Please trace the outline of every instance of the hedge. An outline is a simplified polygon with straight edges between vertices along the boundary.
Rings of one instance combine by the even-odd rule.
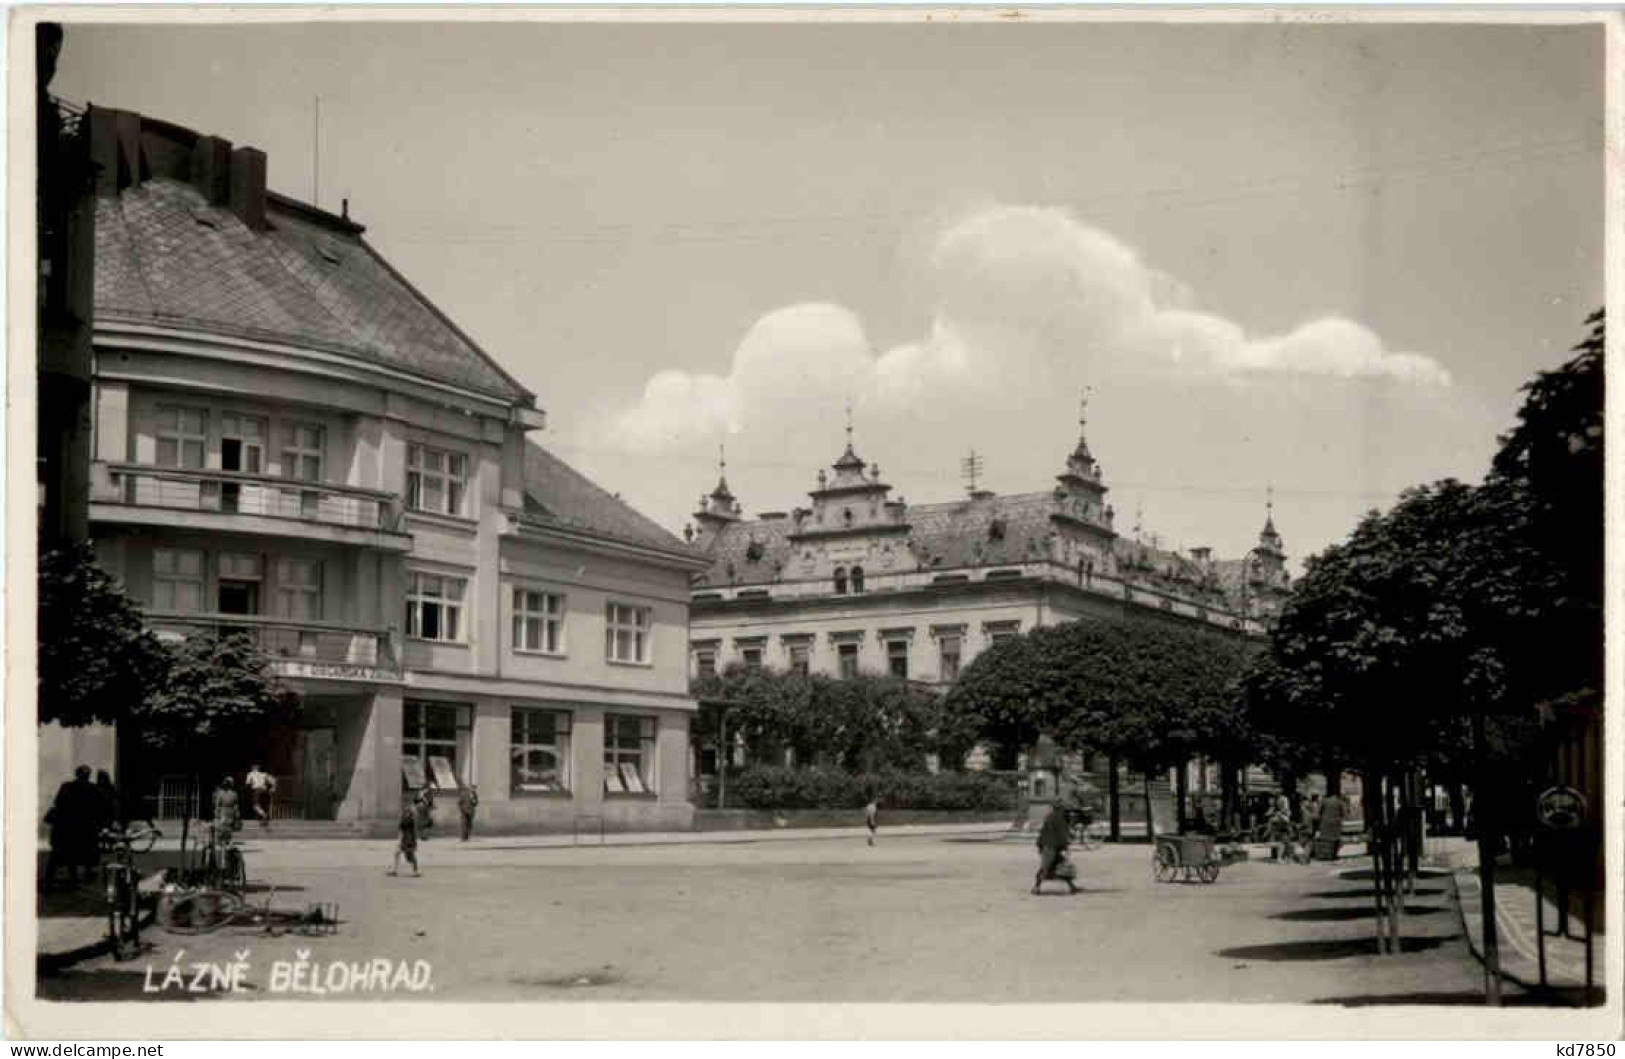
[[[1018,803],[1015,787],[1010,777],[978,772],[852,774],[831,769],[751,766],[738,773],[730,773],[727,784],[729,806],[763,809],[811,809],[862,808],[873,795],[887,808],[925,810],[988,811],[1014,809]]]

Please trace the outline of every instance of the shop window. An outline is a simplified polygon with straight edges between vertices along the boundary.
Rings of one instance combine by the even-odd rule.
[[[414,638],[447,642],[462,642],[461,616],[467,583],[465,579],[424,573],[409,573],[408,578],[408,594],[406,610],[407,635]]]
[[[656,718],[628,715],[606,715],[604,741],[604,774],[605,792],[611,794],[657,794],[655,768]]]
[[[319,482],[323,480],[324,446],[324,428],[320,425],[301,422],[285,422],[282,428],[281,461],[282,475],[286,478],[302,481]]]
[[[569,774],[571,713],[560,711],[515,707],[511,711],[510,761],[511,765],[511,790],[513,794],[566,793],[570,788]]]
[[[161,549],[153,550],[153,606],[155,610],[182,613],[195,613],[203,610],[204,588],[204,554],[201,550]]]
[[[472,708],[466,705],[407,700],[403,705],[402,751],[404,783],[408,789],[416,790],[429,785],[442,790],[456,790],[467,778],[469,752],[472,744]]]
[[[519,651],[561,655],[565,652],[564,633],[565,597],[559,594],[515,588],[513,592],[513,638],[515,649]]]
[[[205,466],[207,441],[207,411],[198,408],[175,406],[160,406],[157,410],[157,465],[167,467],[193,469],[201,469]]]
[[[456,516],[463,515],[468,469],[468,457],[464,454],[411,444],[408,450],[407,505],[412,510]]]
[[[641,664],[647,664],[649,660],[649,641],[651,613],[649,608],[609,602],[606,606],[606,658],[613,662]]]

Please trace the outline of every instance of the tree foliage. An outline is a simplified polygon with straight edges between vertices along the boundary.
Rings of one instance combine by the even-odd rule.
[[[1040,628],[995,646],[968,665],[947,697],[946,708],[972,719],[986,738],[1030,747],[1044,733],[1064,746],[1109,754],[1144,772],[1187,760],[1196,753],[1231,754],[1247,740],[1246,717],[1239,700],[1239,684],[1251,649],[1237,639],[1163,622],[1132,619],[1114,622],[1087,620]]]
[[[38,586],[38,689],[40,721],[72,726],[123,721],[163,681],[169,662],[168,652],[143,625],[139,610],[114,579],[99,567],[89,544],[77,543],[46,552],[40,556]]]
[[[267,658],[250,637],[241,633],[223,634],[208,633],[191,636],[170,650],[171,662],[162,682],[131,715],[144,743],[157,750],[183,749],[202,754],[263,730],[266,725],[292,720],[297,710],[298,696],[272,674]]]
[[[751,760],[780,761],[787,750],[801,763],[821,762],[852,771],[924,769],[927,756],[954,742],[957,733],[945,727],[938,695],[896,678],[864,675],[844,679],[732,667],[720,675],[694,680],[690,691],[703,704],[693,729],[696,739],[714,743],[725,710],[729,737],[741,739]]]

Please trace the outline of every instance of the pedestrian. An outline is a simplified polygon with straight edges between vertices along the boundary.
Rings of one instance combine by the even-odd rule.
[[[461,790],[459,796],[459,809],[461,821],[461,840],[467,842],[471,835],[476,811],[479,804],[479,800],[476,786],[470,785]]]
[[[1318,827],[1322,803],[1321,796],[1317,794],[1312,794],[1303,802],[1301,822],[1303,830],[1312,837],[1316,831]]]
[[[58,867],[67,869],[70,885],[79,885],[82,868],[87,879],[93,876],[98,859],[98,823],[100,798],[91,779],[92,771],[87,765],[76,766],[74,778],[61,784],[45,819],[50,829],[50,852],[47,860],[46,884],[54,882]]]
[[[435,797],[435,788],[430,784],[422,788],[418,793],[415,799],[415,807],[417,815],[417,827],[419,839],[425,841],[429,838],[433,823],[433,817]]]
[[[1271,844],[1271,860],[1283,863],[1287,861],[1292,837],[1292,817],[1289,798],[1283,793],[1271,799],[1268,821],[1268,833]]]
[[[1336,860],[1340,852],[1343,826],[1348,812],[1345,800],[1334,790],[1323,801],[1317,823],[1315,854],[1321,860]]]
[[[219,836],[222,840],[241,828],[241,814],[239,797],[231,775],[226,775],[221,780],[213,796],[213,821]]]
[[[398,823],[398,845],[393,858],[392,867],[388,874],[392,876],[398,875],[401,860],[403,856],[411,866],[414,878],[420,875],[417,857],[417,850],[419,835],[419,805],[415,802],[405,802],[402,807]]]
[[[1061,804],[1055,803],[1042,823],[1037,842],[1041,860],[1031,892],[1036,895],[1040,893],[1041,884],[1045,879],[1060,878],[1066,882],[1070,893],[1077,893],[1078,889],[1072,878],[1057,874],[1066,858],[1066,851],[1070,843],[1070,828],[1065,811]]]
[[[868,831],[867,844],[872,847],[875,843],[878,827],[878,797],[872,796],[865,807],[865,820]]]
[[[105,770],[98,770],[95,783],[98,800],[98,829],[122,826],[123,820],[119,795],[109,773]]]
[[[245,787],[247,788],[252,808],[260,822],[262,829],[269,830],[276,783],[275,777],[261,770],[260,765],[255,763],[245,778]]]

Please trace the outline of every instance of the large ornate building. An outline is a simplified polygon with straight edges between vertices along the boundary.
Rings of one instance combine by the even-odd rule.
[[[973,490],[964,500],[914,506],[892,495],[878,467],[859,458],[850,439],[829,472],[819,471],[810,506],[745,518],[724,477],[702,501],[687,535],[711,562],[695,583],[692,599],[691,670],[703,674],[735,663],[838,675],[866,670],[944,686],[985,647],[1006,635],[1080,618],[1146,614],[1242,636],[1260,635],[1291,588],[1282,540],[1269,513],[1255,547],[1239,559],[1217,559],[1204,547],[1182,554],[1118,533],[1102,470],[1089,449],[1081,416],[1079,437],[1050,490],[1008,495]]]
[[[687,673],[689,578],[705,564],[689,548],[528,440],[545,422],[533,396],[375,252],[352,219],[267,191],[265,154],[133,113],[95,108],[86,118],[99,175],[95,204],[95,311],[89,526],[102,565],[118,576],[163,638],[225,628],[251,634],[303,701],[294,722],[264,733],[258,762],[280,778],[275,815],[355,829],[391,828],[404,795],[431,783],[445,791],[478,785],[482,820],[499,829],[684,828],[690,825]],[[161,816],[198,812],[197,761],[161,761],[127,744],[117,760],[120,784]],[[208,761],[208,783],[255,762]]]

